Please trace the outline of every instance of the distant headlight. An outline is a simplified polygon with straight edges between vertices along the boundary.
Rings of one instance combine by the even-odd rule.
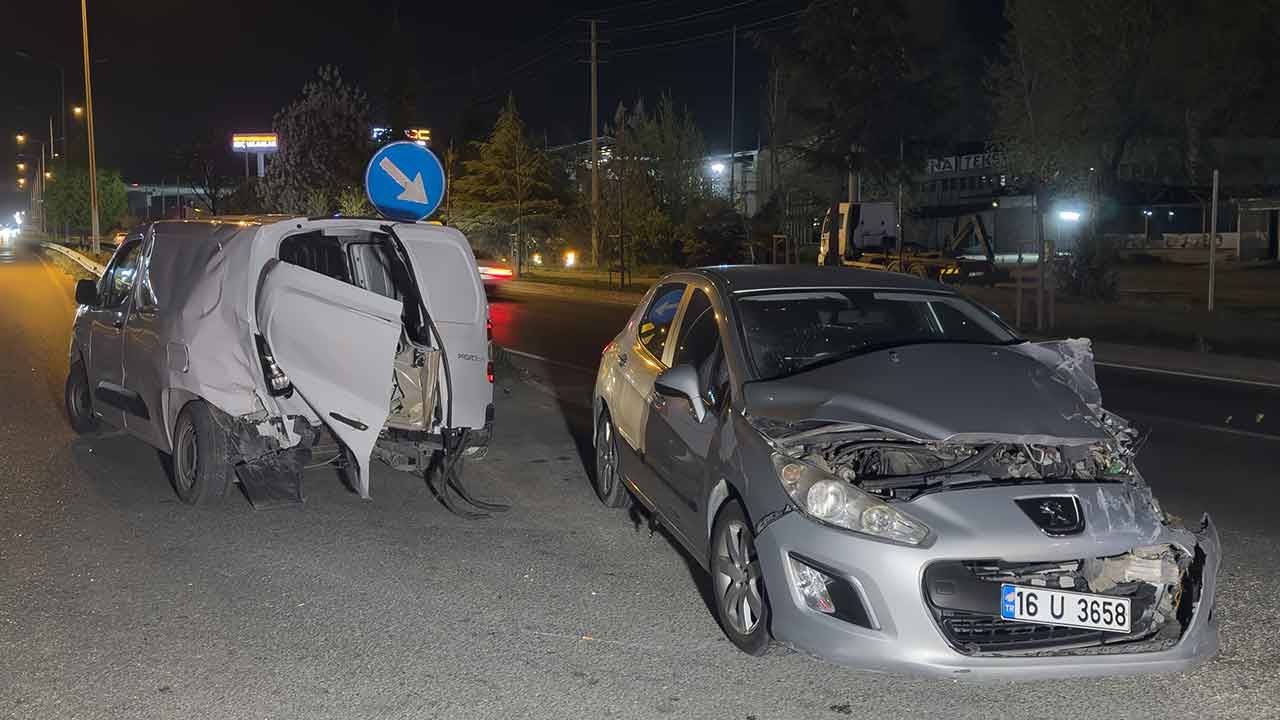
[[[800,509],[815,519],[853,531],[911,545],[918,545],[925,540],[929,532],[928,527],[881,500],[813,466],[774,452],[772,459],[779,478],[785,490]]]

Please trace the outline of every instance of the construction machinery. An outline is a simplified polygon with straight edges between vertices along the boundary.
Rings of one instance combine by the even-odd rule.
[[[995,282],[995,257],[992,239],[979,212],[965,213],[949,218],[951,227],[939,237],[941,247],[929,247],[913,242],[899,242],[900,230],[895,203],[889,202],[871,202],[853,203],[841,202],[839,206],[838,245],[833,253],[831,246],[831,219],[829,210],[822,224],[818,261],[819,265],[838,265],[901,272],[953,284],[977,283],[990,284]]]

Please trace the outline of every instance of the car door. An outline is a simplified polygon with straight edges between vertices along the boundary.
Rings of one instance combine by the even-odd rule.
[[[94,411],[105,421],[117,427],[125,428],[125,412],[135,413],[139,411],[137,399],[123,386],[123,333],[126,319],[131,306],[131,297],[142,243],[136,240],[126,243],[117,250],[98,284],[98,304],[87,312],[89,319],[89,344],[86,371],[93,394]]]
[[[636,325],[634,337],[628,347],[618,348],[615,361],[622,379],[619,394],[611,411],[618,433],[637,451],[643,452],[643,429],[655,377],[666,368],[664,360],[668,335],[673,324],[687,286],[686,281],[666,282],[658,287]]]
[[[712,441],[721,426],[719,408],[727,383],[727,367],[724,357],[720,324],[708,287],[695,286],[691,291],[675,334],[676,342],[671,358],[671,368],[690,364],[697,372],[705,414],[701,422],[697,419],[692,404],[687,398],[667,396],[654,392],[651,397],[650,409],[645,428],[645,461],[674,502],[670,513],[687,538],[701,537],[698,527],[705,527],[701,519]]]
[[[151,257],[157,241],[153,235],[142,242],[135,286],[132,291],[123,336],[123,385],[130,394],[137,398],[137,413],[126,412],[124,419],[127,429],[142,440],[167,451],[169,447],[168,437],[162,400],[167,384],[168,359],[166,342],[160,331],[160,308],[150,278]]]
[[[355,490],[363,497],[368,498],[370,455],[389,414],[394,362],[401,331],[402,303],[319,272],[285,262],[277,262],[267,267],[260,283],[256,303],[256,320],[260,331],[276,361],[292,382],[292,387],[353,454],[358,470]]]

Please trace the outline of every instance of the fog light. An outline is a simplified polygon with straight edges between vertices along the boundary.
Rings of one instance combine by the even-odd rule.
[[[835,614],[835,607],[828,590],[828,586],[834,580],[820,571],[794,559],[790,558],[797,588],[809,608],[827,614]]]

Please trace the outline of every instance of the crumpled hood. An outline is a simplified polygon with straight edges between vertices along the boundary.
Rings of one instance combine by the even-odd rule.
[[[921,344],[869,353],[781,379],[750,383],[744,387],[747,414],[786,421],[818,420],[864,424],[896,431],[925,441],[981,443],[1001,442],[1064,445],[1084,444],[1111,438],[1088,406],[1055,370],[1029,355],[1024,347],[957,344]]]

